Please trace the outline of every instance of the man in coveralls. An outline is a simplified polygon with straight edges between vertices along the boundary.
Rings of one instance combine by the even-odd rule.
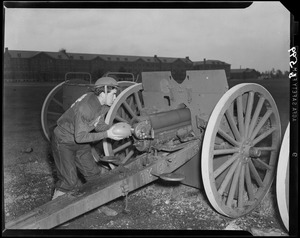
[[[54,194],[52,200],[68,192],[73,191],[79,188],[80,184],[77,174],[77,167],[87,182],[96,178],[101,174],[101,170],[96,163],[92,155],[90,143],[101,140],[105,138],[116,140],[124,139],[113,134],[111,129],[104,121],[106,114],[116,98],[118,90],[118,85],[116,80],[110,77],[102,77],[96,81],[93,92],[89,92],[83,95],[74,102],[71,106],[58,120],[51,139],[51,145],[54,159],[57,170],[58,181],[55,186]]]

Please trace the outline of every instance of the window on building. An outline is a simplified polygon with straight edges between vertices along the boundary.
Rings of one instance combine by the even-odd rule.
[[[82,56],[80,56],[80,59],[83,60],[85,58]]]
[[[125,61],[128,61],[128,58],[125,58]]]
[[[21,57],[21,53],[19,53],[17,54],[20,59]]]

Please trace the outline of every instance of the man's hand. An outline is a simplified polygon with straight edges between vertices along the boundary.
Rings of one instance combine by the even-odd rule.
[[[112,131],[113,128],[111,126],[111,128],[107,130],[107,137],[111,139],[119,141],[118,140],[124,139],[125,138],[118,135],[115,135]]]
[[[119,140],[130,137],[131,136],[132,130],[131,126],[128,123],[120,122],[111,126],[111,128],[107,130],[108,139],[109,138],[110,138],[114,140]]]

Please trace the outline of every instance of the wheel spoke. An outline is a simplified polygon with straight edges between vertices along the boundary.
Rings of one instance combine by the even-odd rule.
[[[46,113],[48,114],[56,116],[60,116],[59,117],[63,114],[61,113],[49,111]]]
[[[239,152],[240,149],[238,148],[232,148],[230,149],[223,149],[215,150],[213,151],[213,155],[217,155],[232,154],[238,152]]]
[[[115,119],[121,122],[123,122],[130,123],[128,121],[117,114],[115,117]]]
[[[273,127],[272,128],[266,131],[252,141],[253,146],[255,145],[264,139],[276,130],[278,128]]]
[[[242,96],[240,95],[237,99],[237,108],[238,120],[239,130],[242,137],[246,136],[245,135],[244,122],[243,113]]]
[[[226,111],[226,117],[228,121],[232,131],[234,135],[236,140],[238,141],[242,141],[241,140],[240,134],[238,130],[235,122],[232,115],[229,111]]]
[[[133,142],[129,141],[127,142],[113,150],[113,152],[114,154],[130,146],[131,145],[133,144],[131,143]]]
[[[239,154],[236,154],[233,156],[224,163],[219,167],[215,170],[213,174],[215,179],[226,169],[239,157]]]
[[[133,96],[130,96],[128,97],[129,99],[128,105],[132,108],[133,102]]]
[[[247,163],[246,166],[245,175],[246,181],[247,191],[249,199],[249,201],[253,201],[254,200],[254,196],[252,183],[249,169],[249,165]]]
[[[55,122],[50,124],[49,122],[48,125],[48,129],[53,127],[57,125],[57,123]]]
[[[256,127],[253,132],[252,135],[250,133],[249,135],[251,135],[251,141],[252,140],[254,139],[260,130],[271,115],[273,112],[273,111],[269,109],[265,114]]]
[[[120,114],[121,112],[121,116],[124,120],[126,117],[126,115],[124,107],[120,107],[119,110]]]
[[[236,160],[233,164],[232,166],[225,177],[225,178],[222,183],[218,191],[218,192],[221,196],[224,192],[229,182],[232,177],[235,170],[238,164],[239,160]]]
[[[249,137],[252,133],[254,128],[257,123],[258,118],[262,108],[263,104],[265,100],[265,98],[261,96],[257,105],[251,121],[251,123],[249,127],[248,135]]]
[[[263,187],[264,185],[256,169],[251,160],[249,160],[249,166],[251,171],[254,178],[258,184],[259,186]]]
[[[59,101],[53,97],[52,100],[53,101],[57,104],[62,108],[63,108],[63,104]]]
[[[245,116],[245,136],[247,136],[249,127],[250,120],[251,118],[251,114],[253,106],[254,96],[254,92],[252,91],[250,91],[248,97],[247,106]]]
[[[134,92],[134,95],[135,99],[139,112],[143,111],[142,110],[142,106],[141,101],[139,97],[138,92]]]
[[[272,151],[276,150],[276,147],[252,147],[256,150],[263,151]]]
[[[239,208],[243,207],[244,195],[244,184],[245,180],[244,182],[245,174],[245,164],[242,165],[240,176],[239,179],[238,199],[238,206]]]
[[[133,120],[134,118],[135,120],[136,116],[132,109],[126,101],[124,101],[123,104],[126,109],[131,116]]]
[[[241,167],[241,162],[239,162],[236,170],[235,170],[233,178],[230,189],[227,201],[227,206],[230,206],[232,202],[237,186],[238,182],[238,178],[240,173]]]
[[[273,166],[271,166],[262,161],[262,160],[258,158],[254,160],[258,162],[264,167],[264,168],[268,170],[272,170],[273,168]]]
[[[122,161],[122,164],[126,163],[132,156],[134,153],[133,149],[132,151],[131,149],[130,151]]]
[[[235,146],[239,147],[240,143],[238,142],[224,131],[220,128],[219,127],[218,132],[219,134],[230,143]]]

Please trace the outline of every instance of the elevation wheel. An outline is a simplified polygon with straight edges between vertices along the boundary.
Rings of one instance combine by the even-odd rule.
[[[261,201],[269,190],[275,175],[279,149],[281,138],[281,127],[279,115],[277,107],[270,93],[261,85],[249,83],[244,83],[235,86],[226,92],[216,105],[211,115],[207,125],[203,141],[201,164],[202,175],[205,192],[212,206],[220,213],[226,216],[234,218],[242,216],[253,210]]]
[[[289,230],[289,161],[290,153],[289,148],[290,144],[289,140],[290,134],[290,124],[288,124],[284,136],[281,146],[278,163],[276,179],[276,188],[277,202],[282,221],[286,229]]]
[[[112,125],[118,122],[126,122],[132,125],[136,120],[138,116],[140,116],[143,109],[143,102],[141,93],[142,89],[142,84],[138,83],[130,86],[123,90],[118,96],[108,112],[105,121],[107,124]],[[118,141],[114,141],[106,138],[103,142],[103,146],[104,152],[106,156],[119,156],[124,163],[134,156],[137,151],[133,145],[133,141],[131,137]]]

